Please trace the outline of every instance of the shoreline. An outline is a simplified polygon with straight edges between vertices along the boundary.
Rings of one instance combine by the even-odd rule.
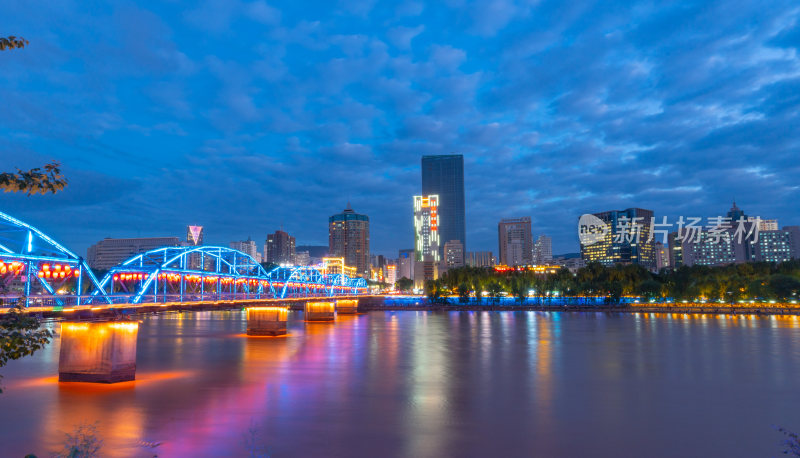
[[[467,304],[403,305],[372,305],[360,306],[361,311],[521,311],[564,312],[590,312],[635,313],[661,313],[735,315],[792,316],[800,316],[800,307],[740,306],[736,305],[732,306],[723,304],[712,306],[701,304],[662,305],[652,304],[630,305],[557,305],[551,306],[518,304],[510,305],[489,304],[485,305]]]

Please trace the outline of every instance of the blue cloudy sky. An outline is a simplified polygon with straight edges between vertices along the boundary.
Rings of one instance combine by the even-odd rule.
[[[182,235],[187,223],[205,224],[208,242],[223,243],[251,236],[259,241],[282,224],[302,244],[327,244],[327,218],[348,202],[371,217],[373,252],[389,254],[412,245],[411,198],[420,188],[419,165],[421,154],[464,153],[469,250],[497,250],[496,222],[503,217],[532,216],[535,234],[551,234],[555,252],[577,251],[576,220],[581,213],[638,206],[653,209],[657,215],[717,215],[727,210],[733,197],[750,214],[779,218],[781,224],[800,224],[800,125],[800,5],[794,0],[673,2],[458,0],[388,2],[373,0],[320,2],[225,0],[142,2],[51,1],[46,3],[5,2],[0,20],[0,35],[22,35],[31,42],[28,48],[0,53],[0,162],[3,170],[34,167],[52,159],[60,161],[71,184],[56,196],[0,195],[0,209],[40,226],[79,252],[102,237]]]

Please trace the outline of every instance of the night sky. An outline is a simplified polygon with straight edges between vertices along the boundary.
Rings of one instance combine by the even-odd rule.
[[[576,220],[582,213],[641,206],[661,217],[724,215],[733,199],[749,214],[778,219],[781,225],[800,224],[800,110],[800,8],[796,0],[675,2],[448,0],[429,2],[279,2],[220,0],[189,2],[103,2],[54,0],[44,3],[21,1],[3,2],[0,35],[21,35],[31,42],[26,49],[0,52],[0,171],[35,167],[55,158],[71,182],[63,194],[43,196],[0,195],[0,210],[35,224],[80,254],[101,237],[184,236],[186,224],[206,225],[206,243],[220,244],[251,237],[260,242],[281,225],[302,244],[327,244],[327,218],[350,202],[355,210],[370,216],[372,251],[393,256],[412,245],[412,196],[420,190],[420,157],[425,154],[464,153],[468,250],[497,250],[497,221],[504,217],[532,216],[534,237],[544,232],[554,238],[554,253],[578,251]]]

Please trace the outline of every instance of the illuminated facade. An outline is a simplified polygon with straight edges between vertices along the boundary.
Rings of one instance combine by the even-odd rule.
[[[800,258],[800,226],[786,226],[781,230],[766,230],[759,232],[758,241],[751,246],[751,261],[777,263]]]
[[[441,215],[439,219],[439,233],[442,243],[437,248],[441,260],[443,253],[443,243],[452,240],[459,240],[466,249],[464,178],[464,166],[463,155],[435,155],[431,156],[423,156],[421,160],[422,195],[438,195],[439,211]]]
[[[511,266],[528,265],[532,264],[533,247],[530,216],[520,218],[502,219],[498,224],[499,260],[500,264]]]
[[[187,226],[186,246],[202,246],[204,238],[204,230],[203,226],[189,225],[191,226]],[[203,261],[198,254],[192,254],[187,261],[190,268],[196,270],[204,268],[208,266],[203,266]]]
[[[203,244],[204,230],[203,226],[195,226],[191,225],[187,227],[187,234],[186,241],[189,246],[199,246]]]
[[[327,257],[323,259],[323,272],[327,275],[343,274],[351,277],[356,275],[356,268],[345,264],[345,258],[335,258]]]
[[[397,280],[397,266],[393,264],[388,264],[386,267],[385,281],[393,290],[395,284]]]
[[[414,216],[415,238],[415,257],[416,261],[427,261],[438,262],[440,259],[439,242],[439,224],[438,203],[439,199],[438,195],[432,195],[428,196],[414,196]]]
[[[652,218],[654,214],[652,210],[637,208],[630,208],[620,211],[615,210],[593,214],[607,224],[610,230],[606,232],[603,239],[591,244],[581,244],[581,254],[584,261],[589,262],[597,262],[609,266],[616,264],[638,264],[653,272],[656,268],[655,251],[654,242],[650,240]]]
[[[369,237],[369,219],[367,215],[355,213],[348,202],[346,209],[342,213],[334,215],[329,218],[329,253],[331,257],[343,257],[347,266],[354,266],[358,275],[369,278],[370,272],[369,256],[370,252]]]

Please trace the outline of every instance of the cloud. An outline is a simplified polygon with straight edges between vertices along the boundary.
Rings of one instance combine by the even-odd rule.
[[[282,224],[304,243],[326,243],[328,215],[341,210],[347,201],[371,216],[373,250],[388,255],[411,244],[410,196],[418,192],[420,155],[462,153],[466,161],[468,250],[488,250],[496,247],[496,221],[503,217],[532,215],[535,233],[553,235],[555,252],[576,251],[575,220],[582,213],[637,206],[654,209],[657,215],[716,215],[727,210],[733,197],[748,213],[777,218],[783,224],[800,223],[796,200],[800,170],[796,160],[800,139],[800,74],[798,22],[800,10],[792,1],[617,2],[551,1],[341,2],[309,6],[275,2],[204,0],[188,11],[172,2],[143,5],[113,2],[88,14],[63,3],[43,17],[27,5],[9,4],[4,17],[36,38],[24,50],[3,56],[0,104],[11,112],[0,126],[0,158],[6,166],[34,167],[54,158],[63,162],[71,181],[69,194],[43,197],[0,196],[6,209],[37,222],[55,221],[78,252],[102,236],[179,235],[188,221],[206,224],[209,241],[222,244],[251,235],[258,239]]]
[[[398,26],[390,29],[387,33],[388,38],[393,43],[395,47],[406,50],[411,48],[411,41],[417,36],[423,32],[425,28],[423,24],[415,27]]]

